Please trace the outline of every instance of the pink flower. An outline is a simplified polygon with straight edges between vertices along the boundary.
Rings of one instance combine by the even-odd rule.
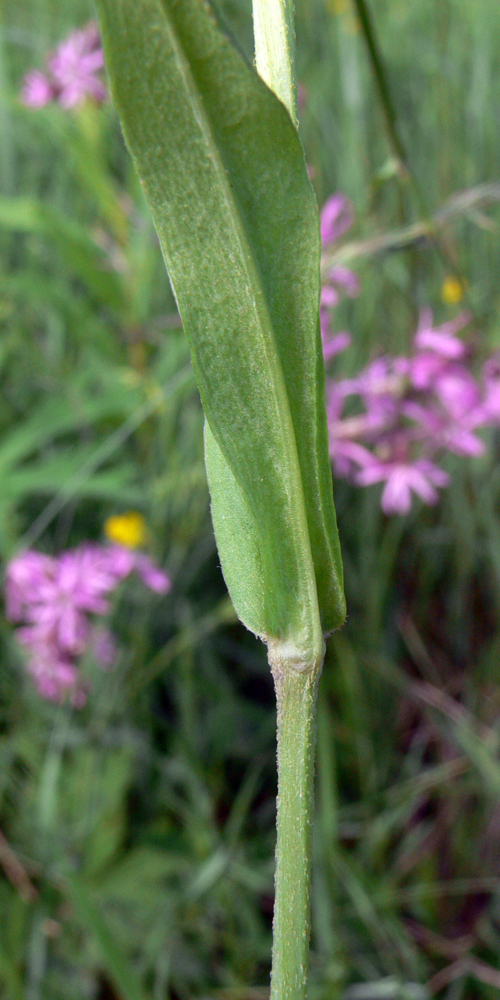
[[[350,297],[357,297],[359,294],[359,280],[357,275],[349,269],[343,266],[338,265],[330,269],[327,276],[329,282],[340,287]]]
[[[439,497],[436,486],[440,487],[447,486],[450,477],[441,469],[428,460],[421,459],[411,463],[396,462],[382,463],[374,459],[373,463],[368,465],[357,474],[356,481],[361,485],[367,485],[382,481],[386,483],[382,493],[381,504],[382,508],[386,514],[406,514],[411,510],[412,492],[419,496],[425,503],[431,505],[436,503]]]
[[[17,556],[10,562],[7,570],[5,587],[6,607],[7,618],[12,621],[21,621],[24,616],[25,609],[36,600],[40,589],[44,582],[50,578],[53,571],[54,561],[51,557],[32,551],[27,551]]]
[[[446,451],[471,458],[484,454],[485,444],[476,431],[490,422],[500,422],[500,359],[494,357],[484,366],[481,379],[476,378],[468,366],[469,347],[455,335],[469,320],[463,313],[453,322],[434,327],[431,311],[422,312],[414,343],[414,353],[409,357],[377,358],[355,377],[338,381],[327,380],[327,407],[330,450],[336,473],[363,487],[380,481],[385,482],[381,503],[386,513],[408,513],[414,494],[430,505],[438,500],[438,489],[448,484],[448,475],[433,461],[437,455]],[[355,404],[344,414],[349,397],[354,397]],[[331,333],[324,340],[326,354]]]
[[[106,99],[106,88],[97,74],[104,67],[104,58],[97,26],[93,22],[84,29],[74,31],[60,44],[49,61],[49,68],[58,91],[57,99],[63,108],[70,108],[80,103],[89,95],[100,102]]]
[[[324,360],[328,362],[347,346],[351,336],[344,330],[336,335],[332,334],[330,312],[340,301],[341,295],[356,296],[359,292],[359,284],[357,276],[347,268],[340,265],[330,268],[322,287],[320,302],[320,323]],[[352,224],[354,217],[353,206],[343,194],[335,194],[325,203],[321,215],[321,238],[324,246],[331,246]]]
[[[327,415],[329,423],[334,423],[340,419],[347,397],[353,392],[351,379],[343,379],[339,380],[327,379],[326,384],[326,395]]]
[[[320,218],[321,236],[321,241],[324,246],[332,243],[338,240],[351,226],[354,220],[354,210],[351,202],[342,193],[336,193],[327,200],[322,209]]]
[[[350,335],[346,332],[341,332],[335,336],[332,335],[329,310],[335,307],[340,301],[340,292],[343,291],[351,297],[358,294],[358,277],[345,268],[337,267],[331,270],[329,277],[330,283],[322,284],[320,300],[320,321],[324,360],[328,361],[347,346],[346,337],[350,343]]]
[[[461,365],[453,365],[436,379],[436,394],[447,413],[453,418],[457,420],[466,415],[471,425],[475,420],[477,424],[482,422],[482,412],[480,406],[481,399],[479,386],[475,378]]]
[[[433,351],[447,359],[451,359],[455,360],[464,357],[466,350],[466,345],[455,336],[442,330],[434,330],[427,328],[422,328],[417,333],[413,344],[419,349],[427,349]]]
[[[147,587],[157,593],[164,594],[170,591],[171,587],[171,582],[167,575],[156,566],[152,562],[148,557],[141,555],[136,555],[135,564],[134,569]]]
[[[416,354],[413,358],[409,359],[409,377],[414,388],[418,390],[425,391],[431,389],[439,375],[445,371],[447,366],[447,361],[442,355],[428,351]]]
[[[26,74],[21,94],[21,101],[26,107],[39,108],[43,107],[52,101],[55,96],[55,90],[52,83],[46,75],[37,70],[32,70]]]
[[[357,442],[339,434],[337,437],[330,436],[330,455],[333,460],[335,471],[338,476],[357,480],[356,476],[357,472],[357,467],[365,468],[370,466],[373,461],[373,455],[367,448]]]
[[[475,434],[467,425],[466,421],[461,422],[457,422],[449,425],[442,433],[442,444],[450,451],[458,455],[476,457],[485,453],[485,442]]]
[[[336,289],[328,285],[323,285],[321,289],[320,303],[320,307],[333,308],[339,303],[339,295]]]
[[[337,355],[345,350],[350,346],[351,340],[351,336],[348,332],[343,331],[333,335],[322,326],[323,355],[326,363]]]
[[[21,95],[22,103],[34,108],[42,107],[54,100],[67,109],[74,107],[89,97],[100,103],[107,98],[107,90],[99,74],[104,66],[103,52],[97,25],[92,22],[84,28],[74,31],[61,43],[47,60],[48,75],[35,70],[26,74]]]
[[[89,647],[93,656],[98,664],[103,670],[110,669],[114,664],[118,655],[118,648],[115,638],[109,629],[100,627],[93,628],[89,643]]]
[[[439,488],[448,485],[448,476],[433,460],[446,451],[473,458],[484,453],[485,444],[476,431],[489,423],[500,423],[500,354],[487,362],[479,379],[470,371],[472,350],[457,334],[470,320],[469,314],[462,312],[452,321],[435,327],[431,309],[421,311],[411,355],[393,358],[379,357],[372,361],[355,377],[326,382],[327,411],[330,453],[336,474],[362,486],[384,481],[381,503],[385,513],[408,513],[415,494],[428,504],[437,503]],[[339,265],[330,269],[321,291],[320,320],[324,359],[328,361],[347,346],[348,334],[332,334],[330,310],[337,306],[342,294],[357,295],[359,290],[356,275]],[[336,194],[326,202],[321,217],[322,244],[328,246],[341,236],[353,221],[352,208],[343,195]]]
[[[466,345],[456,336],[456,332],[468,324],[470,320],[470,315],[464,311],[454,320],[446,323],[435,329],[433,327],[433,318],[431,309],[426,309],[421,312],[418,329],[414,339],[414,346],[419,350],[428,349],[437,353],[450,360],[456,360],[464,357],[467,351]]]
[[[84,687],[79,684],[80,679],[78,669],[73,662],[60,658],[57,650],[47,647],[39,646],[33,653],[28,662],[27,669],[33,680],[39,694],[46,699],[59,702],[63,701],[67,694],[80,706],[85,703]]]
[[[171,587],[169,577],[146,556],[119,545],[101,545],[85,543],[54,558],[31,551],[22,552],[8,564],[5,582],[6,614],[11,621],[24,623],[17,631],[17,638],[28,654],[27,669],[33,678],[38,691],[44,697],[60,701],[69,693],[73,702],[78,708],[86,699],[85,687],[78,668],[78,658],[89,648],[93,649],[96,660],[104,667],[110,666],[116,657],[116,642],[108,629],[101,629],[96,633],[89,615],[107,615],[111,609],[108,597],[134,569],[147,587],[158,593],[166,593]]]
[[[392,399],[401,397],[404,387],[402,375],[395,368],[392,360],[386,357],[379,357],[368,365],[361,374],[352,380],[353,389],[360,394],[368,405],[375,404],[379,400],[386,398]]]
[[[428,309],[421,311],[418,328],[414,340],[415,355],[410,359],[409,376],[415,388],[423,390],[431,388],[442,373],[446,372],[450,363],[462,361],[467,353],[467,345],[456,336],[456,332],[468,323],[471,317],[466,313],[462,313],[453,321],[434,328],[432,312]]]

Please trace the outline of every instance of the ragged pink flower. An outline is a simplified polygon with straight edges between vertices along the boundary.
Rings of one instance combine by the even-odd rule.
[[[22,103],[28,107],[37,108],[43,107],[51,102],[56,97],[56,92],[53,84],[46,75],[37,70],[32,70],[25,75],[21,96]]]
[[[339,433],[335,436],[330,435],[330,456],[333,462],[335,473],[342,478],[347,478],[357,482],[358,470],[372,466],[373,457],[372,453],[363,445],[349,436],[348,433],[344,434]]]
[[[346,339],[351,337],[345,332],[333,334],[331,326],[331,312],[338,304],[343,296],[356,297],[359,293],[359,283],[357,275],[344,266],[336,265],[327,270],[323,278],[320,303],[320,325],[324,358],[326,363],[347,346]],[[352,204],[344,195],[337,193],[327,200],[321,212],[321,237],[323,248],[331,250],[332,246],[350,227],[354,220],[354,212]]]
[[[92,630],[89,642],[89,648],[92,655],[96,662],[103,670],[110,669],[116,661],[118,654],[118,648],[116,640],[114,636],[110,630],[102,626],[95,626]]]
[[[321,289],[320,304],[320,308],[333,308],[339,303],[339,293],[333,286],[324,284]]]
[[[386,514],[406,514],[410,511],[412,502],[412,492],[420,497],[425,504],[432,505],[438,502],[439,496],[436,487],[445,487],[449,481],[448,474],[430,461],[425,459],[418,459],[413,462],[381,462],[374,458],[373,463],[365,465],[357,474],[355,481],[360,485],[364,486],[383,481],[385,485],[381,497],[381,506]]]
[[[449,483],[449,475],[436,464],[436,459],[448,452],[467,457],[477,457],[485,452],[485,444],[477,431],[490,424],[500,424],[500,361],[496,356],[487,361],[478,378],[470,368],[473,361],[471,348],[457,334],[469,320],[468,314],[461,314],[452,322],[435,327],[430,311],[426,310],[421,316],[410,357],[380,357],[369,363],[365,369],[353,378],[327,381],[327,408],[331,456],[336,474],[362,486],[384,482],[381,504],[386,514],[405,514],[410,510],[413,496],[418,496],[426,504],[437,503],[439,490]]]
[[[336,193],[329,198],[325,203],[322,209],[320,218],[321,240],[324,247],[335,242],[352,226],[354,219],[354,210],[351,202],[342,193]]]
[[[98,74],[104,68],[104,58],[98,29],[94,23],[90,23],[86,28],[72,32],[58,47],[48,63],[51,74],[58,91],[58,100],[62,107],[70,108],[80,103],[89,96],[98,102],[104,101],[106,97],[106,89]]]
[[[48,58],[46,75],[34,69],[26,75],[21,95],[22,102],[29,107],[40,108],[54,100],[67,109],[74,107],[89,97],[99,103],[103,102],[107,96],[107,91],[100,74],[104,66],[104,57],[98,29],[94,21],[84,28],[71,32]]]
[[[427,307],[421,312],[417,331],[414,340],[414,347],[419,351],[428,350],[448,360],[458,360],[464,358],[467,353],[467,345],[456,336],[457,332],[467,325],[471,318],[469,313],[465,312],[460,313],[453,321],[442,324],[438,329],[434,328],[432,311]]]
[[[421,312],[418,328],[414,340],[414,353],[409,365],[408,374],[413,385],[416,389],[425,390],[434,385],[439,377],[449,371],[451,362],[456,362],[460,365],[456,370],[465,370],[462,363],[465,359],[467,354],[467,345],[455,335],[471,320],[468,313],[463,312],[451,323],[447,323],[434,330],[432,314],[428,308]]]
[[[323,344],[323,352],[325,363],[329,361],[335,356],[344,351],[351,344],[351,336],[347,331],[343,331],[325,338]]]
[[[109,597],[122,581],[135,571],[148,587],[158,593],[166,593],[171,587],[169,577],[146,556],[119,545],[100,545],[88,543],[62,553],[59,557],[51,557],[32,551],[22,552],[8,564],[5,581],[6,616],[11,621],[23,624],[17,630],[17,638],[28,654],[27,668],[41,696],[61,702],[68,693],[73,703],[80,707],[86,699],[85,687],[78,666],[78,660],[89,648],[101,666],[108,668],[116,657],[116,642],[107,628],[95,626],[92,616],[108,615],[111,609]]]
[[[6,611],[7,618],[12,621],[19,621],[23,618],[25,608],[38,601],[40,589],[52,573],[54,559],[44,554],[29,550],[11,561],[7,572],[5,589]]]
[[[337,380],[327,379],[326,387],[330,453],[336,475],[363,486],[378,482],[385,483],[380,501],[386,514],[408,513],[415,495],[427,504],[437,503],[439,490],[448,484],[449,476],[435,461],[448,452],[468,458],[484,454],[485,444],[478,431],[489,424],[500,424],[500,355],[488,359],[479,377],[472,372],[473,351],[459,333],[470,321],[470,315],[463,311],[453,320],[435,327],[431,310],[427,308],[421,312],[410,356],[375,358],[355,377]],[[327,364],[350,345],[350,335],[345,332],[336,333],[331,327],[334,311],[344,295],[355,296],[359,291],[358,277],[343,265],[330,266],[335,243],[349,228],[354,218],[352,204],[338,192],[326,201],[321,214],[321,234],[324,252],[320,313],[320,322],[324,359]]]
[[[359,280],[356,274],[344,266],[337,265],[333,267],[327,272],[326,279],[331,285],[335,286],[350,297],[357,297],[359,294]]]

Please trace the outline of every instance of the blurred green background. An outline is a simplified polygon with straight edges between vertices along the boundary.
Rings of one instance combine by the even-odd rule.
[[[276,774],[274,694],[263,647],[235,622],[219,568],[211,526],[202,450],[202,416],[185,342],[151,223],[110,105],[28,110],[18,99],[24,73],[42,62],[66,33],[95,15],[86,0],[3,0],[0,10],[0,556],[4,565],[21,544],[54,554],[87,539],[101,541],[105,518],[134,508],[148,524],[148,551],[173,578],[172,592],[161,598],[130,582],[121,589],[111,620],[122,650],[116,669],[105,673],[87,663],[92,692],[83,710],[42,701],[26,676],[12,626],[0,617],[0,998],[7,1000],[192,1000],[266,1000],[270,967]],[[498,433],[489,432],[486,457],[448,460],[452,483],[435,509],[415,505],[410,516],[387,519],[380,511],[380,489],[335,483],[349,610],[347,625],[331,640],[320,689],[312,908],[311,1000],[487,1000],[500,994],[500,486]],[[455,316],[462,305],[443,302],[443,283],[458,274],[473,314],[472,337],[480,353],[500,348],[500,210],[500,8],[496,0],[371,0],[371,12],[395,123],[389,127],[353,0],[297,0],[298,68],[305,94],[301,130],[319,202],[338,189],[353,199],[357,220],[344,245],[345,257],[360,276],[361,296],[337,310],[337,327],[352,330],[354,344],[333,370],[350,374],[381,352],[407,350],[421,307],[429,305],[440,323]],[[251,59],[251,14],[246,0],[223,0],[224,16]],[[435,236],[410,239],[406,227],[442,211]],[[408,172],[397,169],[395,141],[406,150]]]

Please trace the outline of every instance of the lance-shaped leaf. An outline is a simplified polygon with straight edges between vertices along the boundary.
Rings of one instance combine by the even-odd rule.
[[[150,205],[188,339],[208,425],[206,447],[214,523],[222,565],[237,612],[248,627],[269,640],[288,641],[300,651],[318,649],[322,632],[338,627],[344,617],[341,564],[328,459],[323,369],[318,322],[319,288],[319,231],[317,210],[300,143],[286,110],[224,37],[201,0],[98,0],[108,73],[126,139]]]

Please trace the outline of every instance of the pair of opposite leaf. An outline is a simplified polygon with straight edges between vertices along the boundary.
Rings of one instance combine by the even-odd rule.
[[[169,274],[190,346],[206,419],[205,450],[215,533],[225,579],[238,615],[246,626],[273,646],[279,645],[297,668],[321,659],[324,634],[338,627],[345,617],[340,550],[337,534],[328,451],[324,391],[324,371],[319,330],[319,236],[318,213],[299,138],[285,108],[225,38],[201,0],[97,0],[111,89],[126,139],[154,219]]]

